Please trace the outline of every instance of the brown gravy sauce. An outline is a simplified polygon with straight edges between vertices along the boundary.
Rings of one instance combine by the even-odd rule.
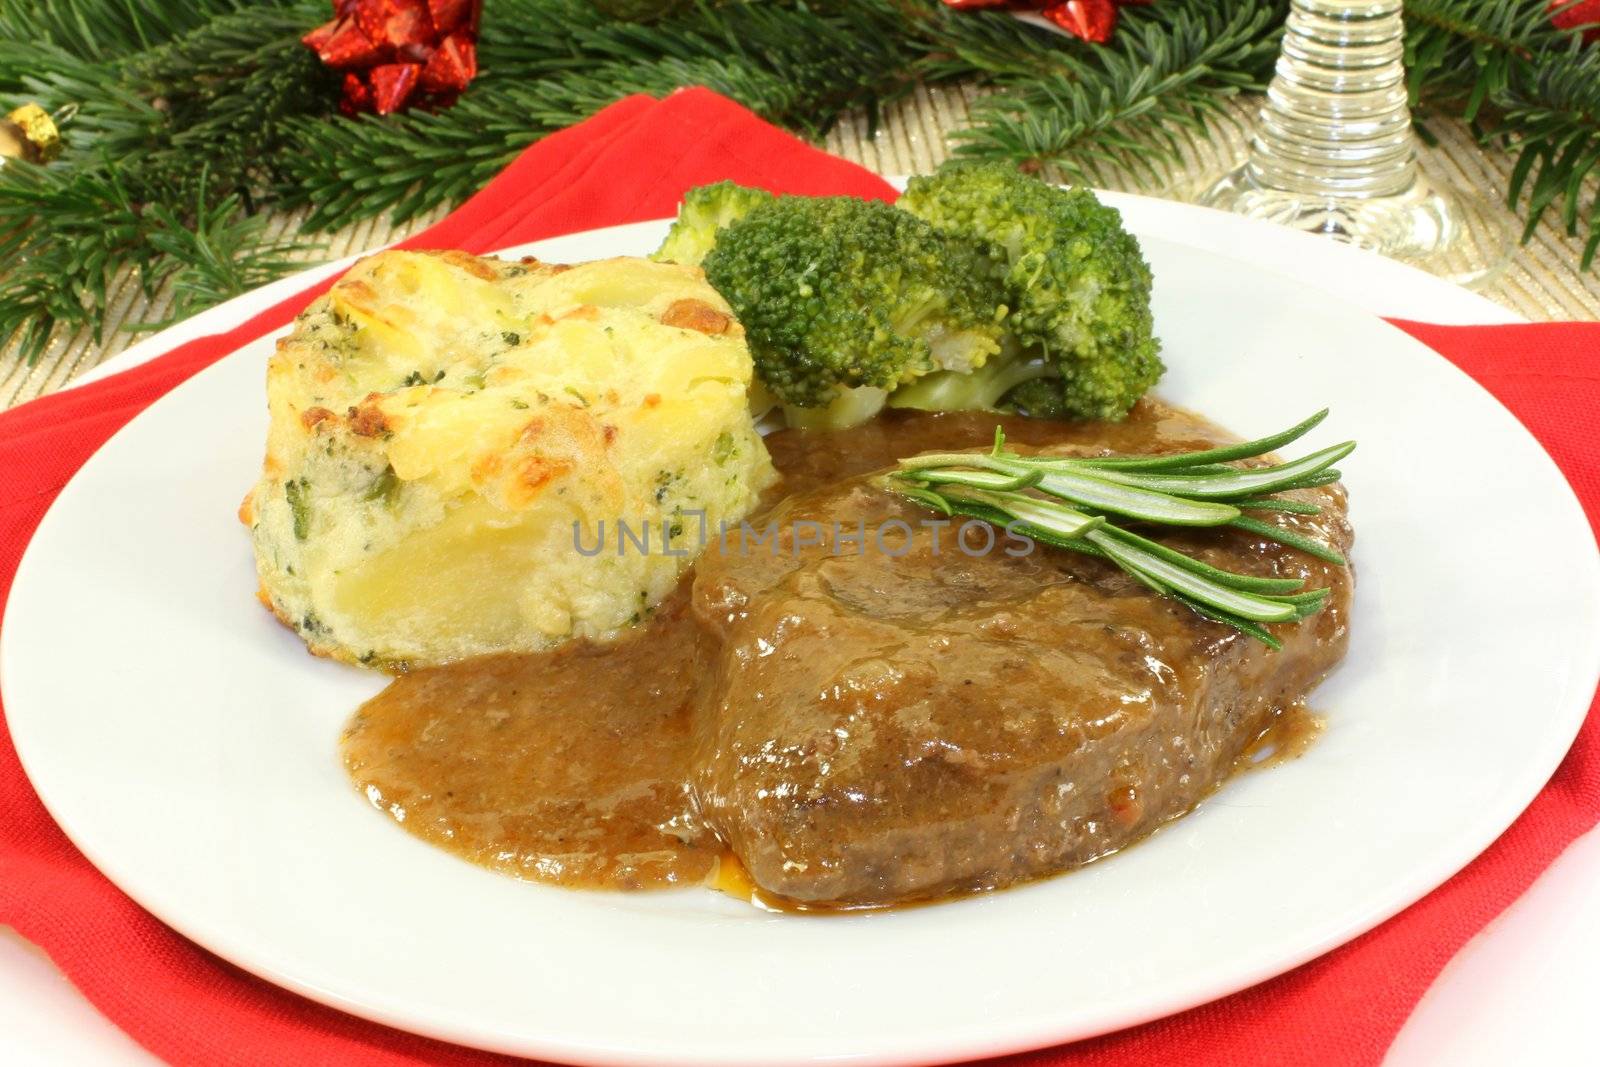
[[[698,819],[689,785],[696,683],[710,655],[709,640],[687,611],[687,579],[645,627],[613,643],[574,642],[550,653],[485,658],[403,674],[355,713],[341,740],[345,767],[362,794],[410,833],[471,862],[522,878],[575,887],[631,890],[699,883],[773,910],[810,910],[761,893],[736,859]],[[851,431],[822,435],[785,431],[767,440],[783,481],[771,500],[891,465],[896,458],[923,450],[986,446],[1000,420],[1012,442],[1033,445],[1093,443],[1115,451],[1141,451],[1159,432],[1169,439],[1195,423],[1192,416],[1143,402],[1124,423],[1080,425],[978,416],[878,420]],[[1284,710],[1239,761],[1238,771],[1300,755],[1320,731],[1320,718],[1296,704]]]
[[[685,597],[680,589],[641,632],[611,645],[577,642],[543,655],[489,657],[403,675],[356,713],[342,738],[345,767],[369,800],[416,836],[478,864],[517,876],[576,887],[636,889],[702,882],[716,870],[722,846],[697,824],[688,787],[694,683],[703,652],[699,629],[685,617]]]
[[[1320,736],[1326,724],[1326,718],[1298,701],[1279,710],[1269,726],[1244,751],[1236,762],[1234,768],[1235,773],[1275,766],[1298,759],[1305,754]]]

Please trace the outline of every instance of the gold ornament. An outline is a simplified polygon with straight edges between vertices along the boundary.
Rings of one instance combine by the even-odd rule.
[[[23,159],[32,163],[47,163],[59,155],[61,144],[59,131],[53,118],[36,104],[29,103],[15,109],[0,123],[0,157]]]

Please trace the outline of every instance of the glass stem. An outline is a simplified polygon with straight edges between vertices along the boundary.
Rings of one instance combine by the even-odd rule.
[[[1265,188],[1342,198],[1384,197],[1402,193],[1417,181],[1414,145],[1403,61],[1404,45],[1401,0],[1293,0],[1281,52],[1248,163],[1254,180]]]

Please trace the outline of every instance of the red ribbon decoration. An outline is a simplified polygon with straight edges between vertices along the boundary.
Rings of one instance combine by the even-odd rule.
[[[1592,43],[1600,39],[1600,0],[1587,0],[1574,4],[1569,0],[1551,0],[1549,7],[1553,11],[1552,20],[1553,24],[1562,29],[1575,29],[1581,27],[1590,27],[1584,30],[1584,41]]]
[[[1032,11],[1074,36],[1093,43],[1108,42],[1115,28],[1118,10],[1121,6],[1149,4],[1153,0],[1046,0],[1031,2],[1024,0],[943,0],[946,6],[957,10],[1000,9]]]
[[[483,0],[334,0],[334,18],[301,38],[330,69],[344,72],[340,109],[348,115],[371,111],[384,116],[417,103],[433,106],[449,106],[477,74],[476,45]]]

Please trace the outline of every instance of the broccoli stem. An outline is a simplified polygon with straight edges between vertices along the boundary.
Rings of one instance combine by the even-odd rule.
[[[890,407],[929,411],[998,410],[1004,397],[1017,386],[1030,380],[1059,377],[1059,372],[1054,364],[1043,357],[999,357],[969,374],[950,371],[934,372],[894,391],[887,400]]]
[[[888,392],[871,385],[851,388],[839,387],[829,404],[813,407],[783,405],[789,427],[811,431],[825,431],[846,429],[868,421],[884,407]]]

